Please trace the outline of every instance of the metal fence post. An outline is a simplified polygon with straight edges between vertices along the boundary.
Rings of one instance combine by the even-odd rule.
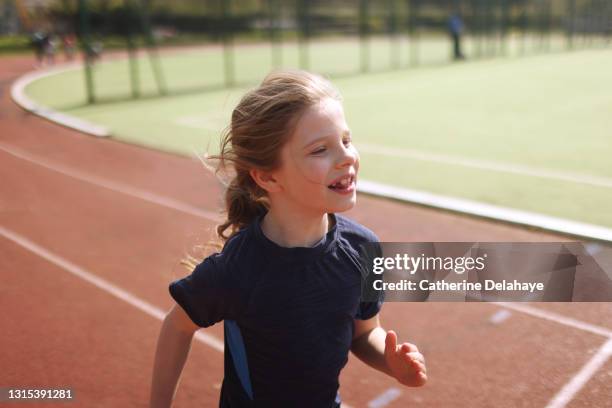
[[[85,86],[87,97],[87,102],[90,104],[95,103],[96,99],[91,67],[92,63],[92,46],[90,38],[89,15],[87,0],[79,0],[79,11],[80,33],[80,37],[81,47],[83,51],[85,64],[84,68],[85,78]]]
[[[224,58],[224,65],[225,85],[229,87],[235,85],[235,68],[233,50],[233,40],[232,36],[233,32],[233,28],[228,24],[229,16],[229,9],[231,5],[231,0],[220,0],[221,4],[221,19],[223,44]]]

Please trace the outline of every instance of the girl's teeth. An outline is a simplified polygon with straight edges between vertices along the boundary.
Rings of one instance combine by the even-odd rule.
[[[351,185],[352,181],[352,177],[348,177],[348,178],[343,179],[331,186],[333,188],[343,189],[347,188]]]

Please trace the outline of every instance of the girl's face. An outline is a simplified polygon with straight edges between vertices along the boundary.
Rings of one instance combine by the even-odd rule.
[[[316,105],[307,109],[296,125],[295,132],[283,148],[281,152],[282,167],[273,174],[288,199],[299,206],[322,213],[347,211],[356,204],[356,178],[359,167],[359,155],[351,140],[351,134],[345,119],[341,103],[328,97]]]

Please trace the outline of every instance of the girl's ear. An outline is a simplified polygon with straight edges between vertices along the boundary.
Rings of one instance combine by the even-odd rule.
[[[256,169],[252,169],[248,172],[256,184],[265,190],[270,193],[278,192],[282,190],[281,186],[273,175],[273,174],[262,170]]]

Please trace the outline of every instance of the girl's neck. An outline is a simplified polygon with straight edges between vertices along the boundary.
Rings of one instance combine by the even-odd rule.
[[[266,237],[282,247],[311,247],[322,239],[325,234],[334,226],[334,219],[328,214],[315,214],[311,215],[301,214],[292,214],[288,212],[275,211],[271,208],[264,217],[261,223],[261,228]]]

